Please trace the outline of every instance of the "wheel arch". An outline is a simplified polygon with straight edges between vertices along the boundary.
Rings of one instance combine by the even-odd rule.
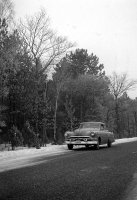
[[[101,144],[101,137],[100,136],[98,137],[99,145]]]

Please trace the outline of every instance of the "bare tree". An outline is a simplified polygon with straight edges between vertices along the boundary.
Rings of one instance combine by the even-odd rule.
[[[128,92],[130,90],[134,89],[137,83],[137,80],[129,80],[127,75],[126,73],[119,75],[118,75],[115,71],[111,77],[109,77],[110,85],[110,91],[113,96],[114,96],[115,104],[115,129],[116,133],[120,138],[119,127],[119,104],[118,100],[123,94]]]
[[[69,43],[65,37],[58,37],[54,31],[50,28],[50,20],[46,12],[43,9],[33,16],[29,17],[26,17],[26,21],[24,22],[20,21],[19,29],[20,35],[22,39],[24,44],[24,48],[29,52],[33,59],[36,64],[38,60],[42,60],[44,63],[42,71],[48,70],[46,69],[53,64],[56,64],[60,59],[62,55],[64,55],[69,48],[73,47],[73,44]]]
[[[46,12],[42,9],[37,13],[34,16],[26,17],[26,20],[24,22],[20,20],[20,23],[18,27],[19,33],[22,40],[23,45],[23,49],[28,52],[32,59],[34,63],[36,71],[36,80],[37,84],[39,82],[39,78],[38,74],[43,73],[47,73],[47,70],[50,70],[52,65],[54,65],[59,62],[61,58],[66,52],[66,51],[72,47],[73,47],[73,44],[69,43],[65,37],[59,37],[51,28],[50,24],[50,20]],[[58,98],[60,91],[60,87],[59,85],[57,92],[56,102],[55,109],[55,121],[54,130],[56,127],[56,114]],[[37,93],[35,102],[38,102],[37,97],[38,99],[38,93]],[[37,104],[36,103],[36,112],[38,108]],[[39,67],[41,63],[42,63],[42,67]],[[56,135],[56,131],[55,134],[53,135]]]
[[[14,16],[14,5],[12,1],[10,0],[0,0],[0,18],[3,19],[4,19],[9,23],[13,20]]]
[[[137,83],[137,80],[129,80],[127,75],[126,73],[119,75],[115,72],[114,72],[112,76],[109,77],[110,83],[110,90],[115,99],[117,99],[123,95],[124,93],[129,91],[130,90],[134,89]]]

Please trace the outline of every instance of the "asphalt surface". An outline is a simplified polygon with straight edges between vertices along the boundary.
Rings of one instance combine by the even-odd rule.
[[[88,149],[82,148],[78,150],[73,150],[61,155],[50,156],[46,156],[35,158],[34,163],[41,163],[36,165],[8,171],[0,173],[0,200],[4,200],[8,199],[15,200],[125,200],[130,192],[134,189],[135,185],[133,181],[134,177],[137,172],[137,142],[130,142],[132,143],[120,144],[116,145],[111,148],[102,147],[100,150]]]

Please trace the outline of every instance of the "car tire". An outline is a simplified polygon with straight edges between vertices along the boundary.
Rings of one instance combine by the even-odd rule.
[[[95,150],[99,150],[99,140],[95,146],[94,144]]]
[[[89,144],[86,144],[85,147],[88,148],[89,148]]]
[[[109,140],[108,139],[107,146],[109,149],[112,145],[111,141]]]
[[[69,144],[67,145],[69,150],[72,150],[73,149],[73,145],[71,144]]]

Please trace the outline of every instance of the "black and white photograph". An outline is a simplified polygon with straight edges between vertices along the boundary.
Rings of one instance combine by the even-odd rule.
[[[0,200],[137,200],[137,0],[0,0]]]

